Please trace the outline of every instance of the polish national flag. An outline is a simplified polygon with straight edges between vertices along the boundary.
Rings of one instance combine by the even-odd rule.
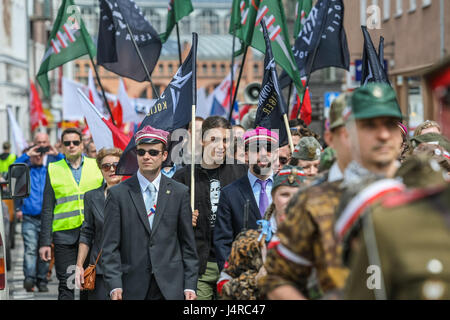
[[[81,109],[84,115],[91,132],[97,150],[104,148],[109,148],[116,147],[124,150],[129,143],[130,137],[121,132],[112,122],[104,117],[80,89],[78,89],[78,95],[80,102]]]

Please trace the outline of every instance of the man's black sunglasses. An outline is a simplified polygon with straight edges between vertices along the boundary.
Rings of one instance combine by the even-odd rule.
[[[158,154],[164,151],[161,151],[152,149],[148,150],[142,149],[138,149],[136,150],[138,155],[139,156],[143,156],[147,153],[151,156],[155,156],[160,155]]]
[[[74,146],[79,146],[81,142],[82,141],[78,140],[76,141],[65,141],[63,142],[64,146],[68,147],[68,145],[69,147],[72,142]]]

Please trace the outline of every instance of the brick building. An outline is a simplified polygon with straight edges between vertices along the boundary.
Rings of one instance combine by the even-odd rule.
[[[450,52],[450,5],[449,1],[431,0],[363,0],[359,1],[349,0],[344,0],[346,8],[345,19],[345,27],[348,35],[349,47],[352,62],[362,58],[363,38],[360,26],[363,24],[368,26],[373,42],[377,48],[380,36],[385,37],[385,58],[388,62],[388,72],[391,82],[397,93],[402,112],[408,116],[408,123],[412,129],[426,119],[436,119],[436,107],[423,78],[423,74]]]

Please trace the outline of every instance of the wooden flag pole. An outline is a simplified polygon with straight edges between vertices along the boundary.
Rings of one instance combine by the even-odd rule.
[[[191,130],[191,184],[190,188],[191,192],[191,206],[192,210],[195,210],[195,160],[196,152],[195,154],[196,137],[195,118],[197,99],[197,73],[196,75],[197,70],[196,65],[197,55],[197,51],[198,35],[194,32],[192,35],[192,64],[193,62],[192,69],[192,100],[193,98],[192,106],[191,125],[192,123]]]
[[[179,60],[179,67],[181,67],[182,63],[182,57],[181,44],[179,31],[179,27],[178,22],[176,22],[176,26],[177,38],[178,44]]]
[[[127,30],[127,31],[130,36],[135,49],[137,53],[141,63],[144,69],[148,79],[152,87],[154,94],[157,99],[159,99],[159,94],[156,90],[154,86],[148,69],[144,61],[141,53],[134,38],[134,35],[131,30],[128,23],[124,18],[123,20],[125,23]],[[122,12],[119,5],[119,4],[118,0],[116,3],[120,12]]]

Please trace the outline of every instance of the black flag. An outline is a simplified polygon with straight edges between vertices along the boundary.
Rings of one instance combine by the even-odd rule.
[[[266,50],[264,66],[264,76],[259,97],[258,105],[255,122],[255,127],[263,127],[270,130],[278,129],[280,146],[288,145],[288,137],[282,116],[286,113],[286,104],[283,97],[280,93],[275,61],[273,55],[271,47],[271,41],[268,35],[264,17],[261,21],[264,37],[266,44]]]
[[[127,30],[126,23],[128,23],[149,72],[151,74],[159,58],[162,45],[158,34],[144,16],[142,12],[133,0],[100,0],[100,18],[98,42],[97,55],[97,63],[107,69],[121,76],[129,78],[141,82],[149,80],[139,58],[130,36]]]
[[[377,53],[366,26],[361,26],[363,32],[364,40],[364,45],[362,63],[362,69],[361,86],[368,84],[366,83],[375,82],[390,83],[384,68],[384,58],[382,64],[381,57]],[[380,48],[380,53],[382,53],[383,47],[383,42],[381,39]]]
[[[319,0],[312,9],[302,29],[295,42],[293,51],[301,77],[309,76],[313,72],[320,69],[328,67],[335,67],[349,70],[350,58],[345,30],[343,26],[344,12],[343,0]]]
[[[144,126],[149,125],[155,128],[164,130],[169,132],[185,126],[191,121],[191,111],[193,101],[192,78],[192,48],[191,51],[186,59],[161,96],[150,109],[149,112],[140,125],[138,130],[142,129]],[[119,175],[133,175],[138,169],[134,137],[129,143],[120,159],[116,172]]]

